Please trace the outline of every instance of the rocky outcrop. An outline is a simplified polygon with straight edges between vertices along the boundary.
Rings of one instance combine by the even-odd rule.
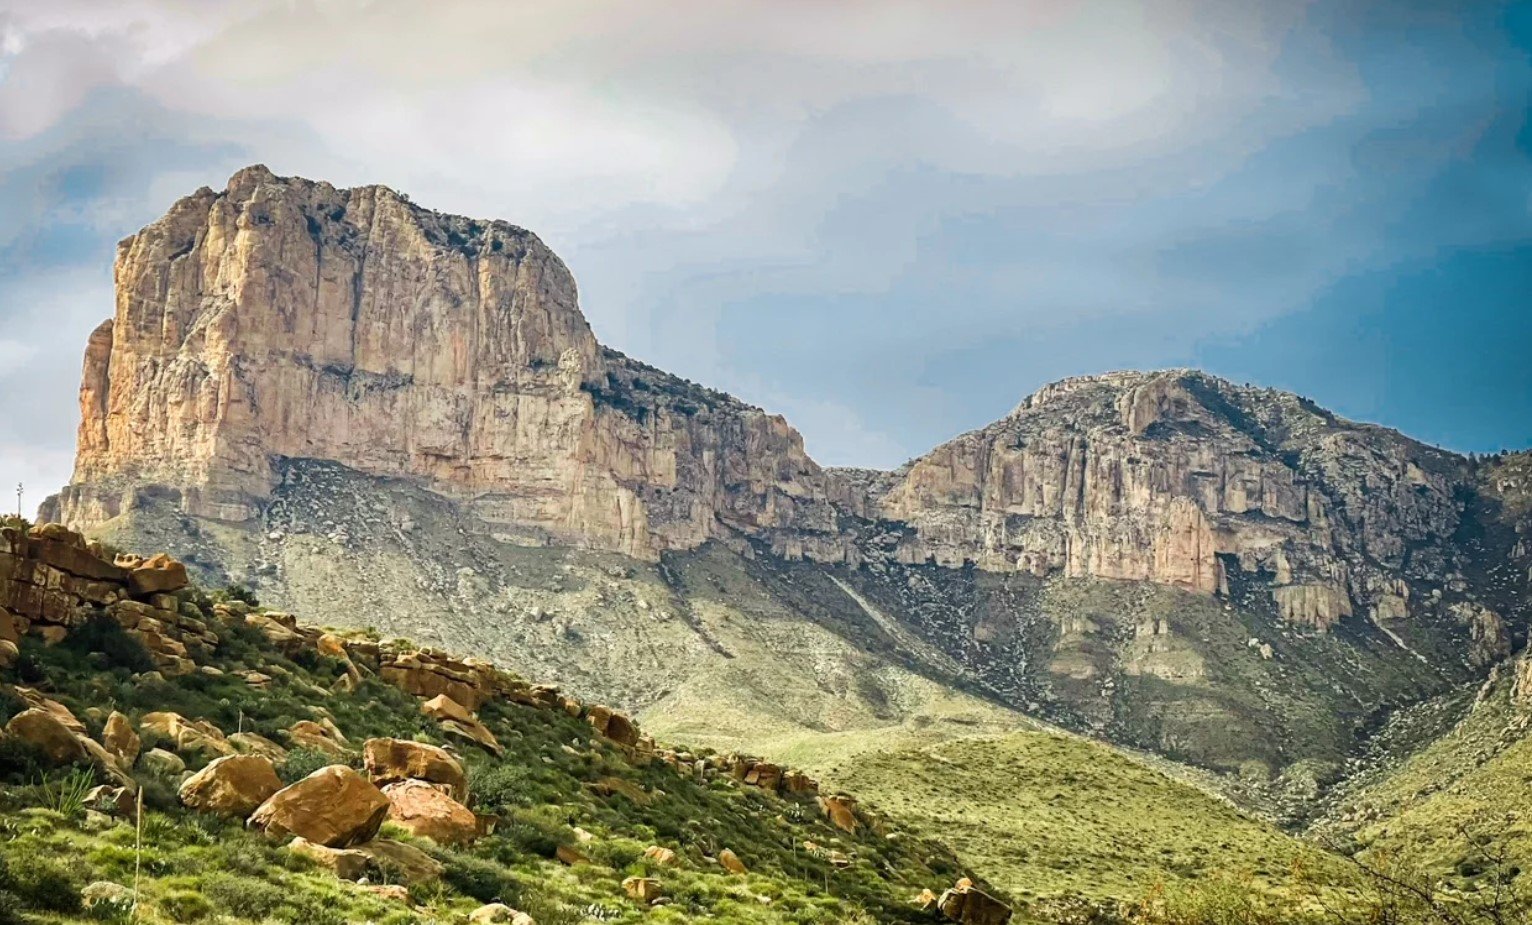
[[[117,313],[89,338],[80,395],[79,452],[73,481],[47,509],[67,523],[88,528],[157,498],[171,500],[186,513],[222,521],[249,521],[272,495],[280,457],[323,458],[375,475],[407,478],[469,504],[480,518],[524,542],[588,546],[645,558],[743,532],[772,539],[786,553],[839,547],[824,474],[804,452],[800,436],[782,419],[602,349],[577,306],[575,284],[565,265],[530,232],[512,225],[436,214],[381,186],[344,190],[251,167],[234,174],[223,191],[199,190],[117,248]]]
[[[946,443],[896,474],[874,505],[883,518],[907,525],[891,551],[900,561],[958,566],[968,562],[988,570],[1155,582],[1202,594],[1227,593],[1232,578],[1257,578],[1271,588],[1275,610],[1288,622],[1323,628],[1358,612],[1382,619],[1411,608],[1415,587],[1443,587],[1457,577],[1462,565],[1450,542],[1462,520],[1467,461],[1381,428],[1347,422],[1288,392],[1242,387],[1193,370],[1115,374],[1068,379],[1035,392],[1004,420]]]

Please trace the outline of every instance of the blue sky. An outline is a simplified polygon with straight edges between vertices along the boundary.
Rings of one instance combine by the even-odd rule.
[[[437,209],[508,219],[538,231],[575,270],[586,312],[604,342],[789,416],[823,463],[890,466],[1005,413],[1036,386],[1063,376],[1129,367],[1200,366],[1230,378],[1293,389],[1341,412],[1467,452],[1532,446],[1532,127],[1532,6],[1484,2],[1061,2],[668,2],[637,6],[600,0],[546,4],[457,0],[448,16],[402,0],[0,2],[0,391],[13,411],[0,452],[0,479],[26,479],[37,497],[66,480],[76,424],[75,391],[85,334],[110,312],[114,242],[162,213],[174,199],[252,162],[345,185],[384,182]]]

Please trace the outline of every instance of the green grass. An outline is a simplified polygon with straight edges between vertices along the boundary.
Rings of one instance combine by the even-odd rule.
[[[1045,732],[1019,732],[996,738],[976,738],[886,752],[863,751],[844,766],[830,769],[834,781],[868,800],[914,831],[941,839],[978,872],[1020,899],[1037,900],[1076,896],[1099,901],[1140,899],[1160,884],[1203,880],[1215,875],[1249,877],[1255,889],[1276,894],[1317,877],[1321,882],[1348,885],[1352,877],[1331,857],[1193,787],[1172,780],[1132,758],[1075,737]]]
[[[0,882],[0,923],[9,901],[44,922],[78,920],[81,889],[92,880],[141,885],[141,922],[261,921],[303,923],[450,921],[495,898],[532,913],[542,925],[592,920],[607,922],[838,923],[864,914],[879,922],[915,921],[909,899],[925,887],[940,889],[962,873],[961,865],[938,846],[866,830],[853,836],[832,827],[811,798],[784,798],[725,780],[701,781],[678,775],[661,763],[637,764],[566,713],[494,702],[479,714],[507,750],[499,760],[473,750],[465,754],[474,809],[500,819],[495,832],[462,851],[421,844],[447,866],[441,883],[411,887],[414,909],[389,903],[312,868],[259,836],[181,808],[175,796],[176,781],[139,773],[147,808],[140,856],[137,829],[126,820],[84,813],[75,798],[87,781],[80,773],[42,777],[34,755],[10,742],[0,752],[0,857],[15,876]],[[158,681],[133,675],[134,654],[106,627],[51,648],[27,639],[19,662],[4,679],[40,688],[69,707],[98,735],[108,709],[122,710],[135,720],[151,710],[166,710],[276,739],[296,720],[330,716],[357,747],[368,737],[385,735],[443,742],[416,699],[371,677],[353,694],[327,692],[343,670],[337,662],[306,652],[290,659],[269,648],[258,632],[205,615],[223,640],[211,663],[226,673]],[[671,903],[661,908],[640,907],[625,897],[620,882],[629,875],[657,875]],[[645,792],[646,799],[601,795],[589,785],[614,776]],[[651,843],[673,848],[680,865],[655,871],[641,854]],[[732,877],[710,859],[727,846],[745,861],[750,874]],[[842,870],[803,848],[805,841],[842,851],[852,862]],[[256,667],[275,678],[265,690],[254,690],[233,673]],[[576,848],[592,862],[567,868],[553,857],[560,844]],[[281,770],[290,780],[310,768],[299,752]],[[24,706],[18,697],[0,697],[0,723]],[[193,770],[212,756],[184,755]],[[103,661],[102,648],[118,653]]]

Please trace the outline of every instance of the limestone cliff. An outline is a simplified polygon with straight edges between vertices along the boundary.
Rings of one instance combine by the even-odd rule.
[[[222,193],[205,188],[178,202],[166,216],[118,245],[116,315],[92,334],[84,362],[77,471],[47,516],[92,527],[154,497],[172,499],[189,515],[227,522],[250,522],[272,496],[280,458],[330,459],[371,475],[408,478],[463,502],[511,542],[586,546],[645,558],[745,531],[793,554],[807,547],[832,558],[839,548],[822,472],[804,453],[801,438],[784,420],[602,349],[577,307],[575,283],[565,265],[531,233],[508,224],[440,215],[380,186],[344,190],[251,167],[234,175]]]
[[[1290,393],[1238,386],[1192,370],[1155,373],[1118,373],[1067,380],[1044,388],[995,425],[959,437],[912,463],[875,504],[883,517],[911,526],[895,551],[901,562],[974,563],[985,569],[1158,582],[1202,594],[1227,593],[1231,571],[1268,584],[1277,610],[1290,622],[1326,628],[1354,612],[1380,622],[1407,617],[1413,595],[1461,586],[1463,564],[1452,542],[1464,519],[1463,490],[1472,478],[1468,461],[1378,427],[1347,422]]]

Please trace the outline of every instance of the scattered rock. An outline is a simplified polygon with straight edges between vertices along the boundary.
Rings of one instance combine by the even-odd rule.
[[[364,765],[371,780],[380,787],[389,784],[411,779],[423,781],[442,787],[453,798],[460,801],[467,797],[467,780],[461,763],[442,748],[428,744],[391,738],[368,739],[363,746]]]
[[[964,877],[953,888],[943,892],[938,900],[938,908],[949,920],[966,925],[1006,925],[1012,917],[1012,910],[1008,906],[975,887]]]
[[[84,908],[93,912],[97,918],[110,918],[110,912],[125,912],[134,906],[136,900],[132,889],[116,883],[107,881],[95,881],[85,886],[80,893],[81,902]]]
[[[245,819],[283,787],[270,759],[254,755],[234,755],[216,759],[182,783],[178,793],[181,802],[195,811],[234,818]]]
[[[152,748],[141,755],[139,765],[146,771],[166,777],[175,777],[187,770],[184,760],[174,753],[160,748]]]
[[[636,901],[646,904],[650,904],[663,895],[662,885],[658,879],[643,877],[628,877],[622,881],[622,887],[627,896]]]
[[[125,715],[114,710],[107,719],[101,735],[101,743],[124,767],[131,768],[137,761],[141,747],[141,739]]]
[[[735,853],[731,849],[725,848],[718,853],[717,860],[724,869],[733,874],[743,875],[748,873],[748,869]]]
[[[300,836],[293,839],[286,848],[293,853],[308,858],[340,879],[355,881],[364,876],[373,858],[368,853],[352,848],[331,848],[316,844]]]
[[[443,694],[435,697],[423,704],[422,711],[438,721],[445,731],[477,745],[498,756],[503,754],[503,749],[490,731],[463,705]]]
[[[190,720],[174,712],[154,712],[145,715],[140,722],[140,731],[171,742],[176,752],[197,752],[214,756],[234,755],[235,749],[229,743],[220,729],[208,722]]]
[[[332,765],[320,769],[302,780],[278,791],[257,808],[248,821],[248,825],[274,838],[298,835],[324,847],[343,848],[359,844],[373,838],[387,817],[391,804],[385,795],[353,769],[342,765]]]
[[[574,866],[589,863],[589,859],[579,851],[567,845],[557,845],[555,852],[555,858],[567,866]]]
[[[405,883],[412,885],[438,880],[446,870],[444,866],[422,850],[411,845],[389,839],[378,838],[357,846],[357,850],[371,858],[377,865],[390,871]]]
[[[671,849],[659,846],[650,846],[644,850],[644,856],[660,866],[671,866],[675,864],[677,859],[676,853]]]
[[[508,925],[536,925],[535,921],[528,914],[516,910],[502,903],[492,903],[481,907],[469,914],[468,921],[471,925],[498,925],[498,923],[508,923]]]
[[[87,754],[79,737],[54,714],[33,706],[13,716],[5,727],[5,733],[31,745],[51,764],[58,766],[81,762],[87,760]]]
[[[424,781],[411,779],[385,785],[381,790],[391,804],[388,814],[389,819],[419,837],[425,837],[444,845],[461,845],[471,843],[478,834],[478,822],[473,812],[440,789]]]
[[[860,823],[856,814],[856,799],[846,794],[836,794],[831,796],[821,797],[819,801],[826,815],[835,826],[845,831],[854,833],[860,829]]]

